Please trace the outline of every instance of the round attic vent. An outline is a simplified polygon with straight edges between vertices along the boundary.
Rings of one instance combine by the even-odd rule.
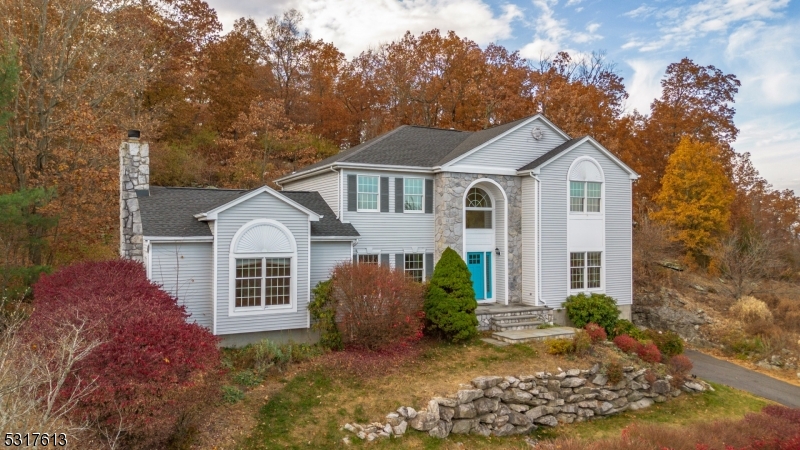
[[[543,137],[543,130],[537,126],[533,127],[531,131],[531,135],[533,139],[538,141],[539,140]]]

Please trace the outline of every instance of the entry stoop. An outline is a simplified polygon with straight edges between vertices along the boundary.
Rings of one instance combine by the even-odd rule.
[[[530,329],[503,331],[493,332],[492,337],[493,339],[512,344],[548,339],[557,338],[571,339],[575,336],[576,329],[569,327],[553,327],[544,329]]]
[[[548,323],[553,320],[552,309],[544,306],[514,305],[481,304],[476,310],[476,314],[479,324],[479,330],[484,331],[511,331],[518,330],[535,329],[540,325],[544,323]]]

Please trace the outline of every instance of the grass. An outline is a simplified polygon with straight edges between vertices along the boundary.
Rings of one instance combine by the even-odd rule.
[[[355,446],[367,445],[339,427],[348,422],[366,423],[383,420],[385,414],[402,405],[421,407],[433,396],[455,392],[459,385],[479,375],[514,375],[544,370],[554,371],[558,368],[587,367],[593,363],[592,358],[570,360],[545,354],[540,344],[521,344],[501,348],[476,343],[467,345],[429,345],[418,359],[387,375],[362,378],[330,371],[312,364],[302,373],[288,380],[283,389],[271,397],[258,413],[258,423],[252,433],[239,447],[246,449],[293,449],[341,447],[341,439],[348,435]],[[538,431],[533,437],[539,439],[568,436],[592,439],[614,435],[633,422],[683,424],[727,418],[739,418],[748,412],[760,410],[767,402],[745,393],[715,384],[716,392],[691,396],[685,395],[666,403],[655,405],[647,410],[629,412],[605,419]],[[530,448],[523,436],[500,438],[486,438],[478,436],[453,436],[443,441],[411,429],[403,438],[373,442],[370,447],[385,448],[446,449],[457,448]],[[609,355],[597,354],[595,358],[605,358]]]

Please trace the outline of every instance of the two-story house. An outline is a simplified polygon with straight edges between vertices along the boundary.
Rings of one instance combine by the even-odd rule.
[[[142,260],[151,278],[176,295],[196,320],[232,344],[264,337],[303,339],[310,324],[307,309],[312,286],[325,279],[338,261],[385,264],[425,282],[444,249],[450,246],[462,256],[470,269],[479,305],[516,306],[519,312],[558,309],[570,294],[600,292],[614,296],[624,317],[630,317],[632,294],[632,183],[638,175],[590,136],[571,138],[540,114],[477,132],[403,126],[275,181],[281,192],[264,187],[251,191],[150,187],[147,146],[134,137],[121,146],[121,201],[122,255]]]

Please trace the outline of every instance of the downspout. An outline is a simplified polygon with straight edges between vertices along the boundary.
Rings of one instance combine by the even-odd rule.
[[[340,221],[342,218],[342,200],[343,196],[342,194],[343,188],[342,175],[342,171],[336,169],[334,165],[330,165],[330,170],[338,175],[338,181],[337,198],[338,206],[337,217]]]
[[[536,289],[537,293],[536,300],[537,305],[542,305],[546,306],[542,300],[541,291],[541,180],[531,170],[530,175],[536,182],[536,229],[535,233],[536,249]]]

